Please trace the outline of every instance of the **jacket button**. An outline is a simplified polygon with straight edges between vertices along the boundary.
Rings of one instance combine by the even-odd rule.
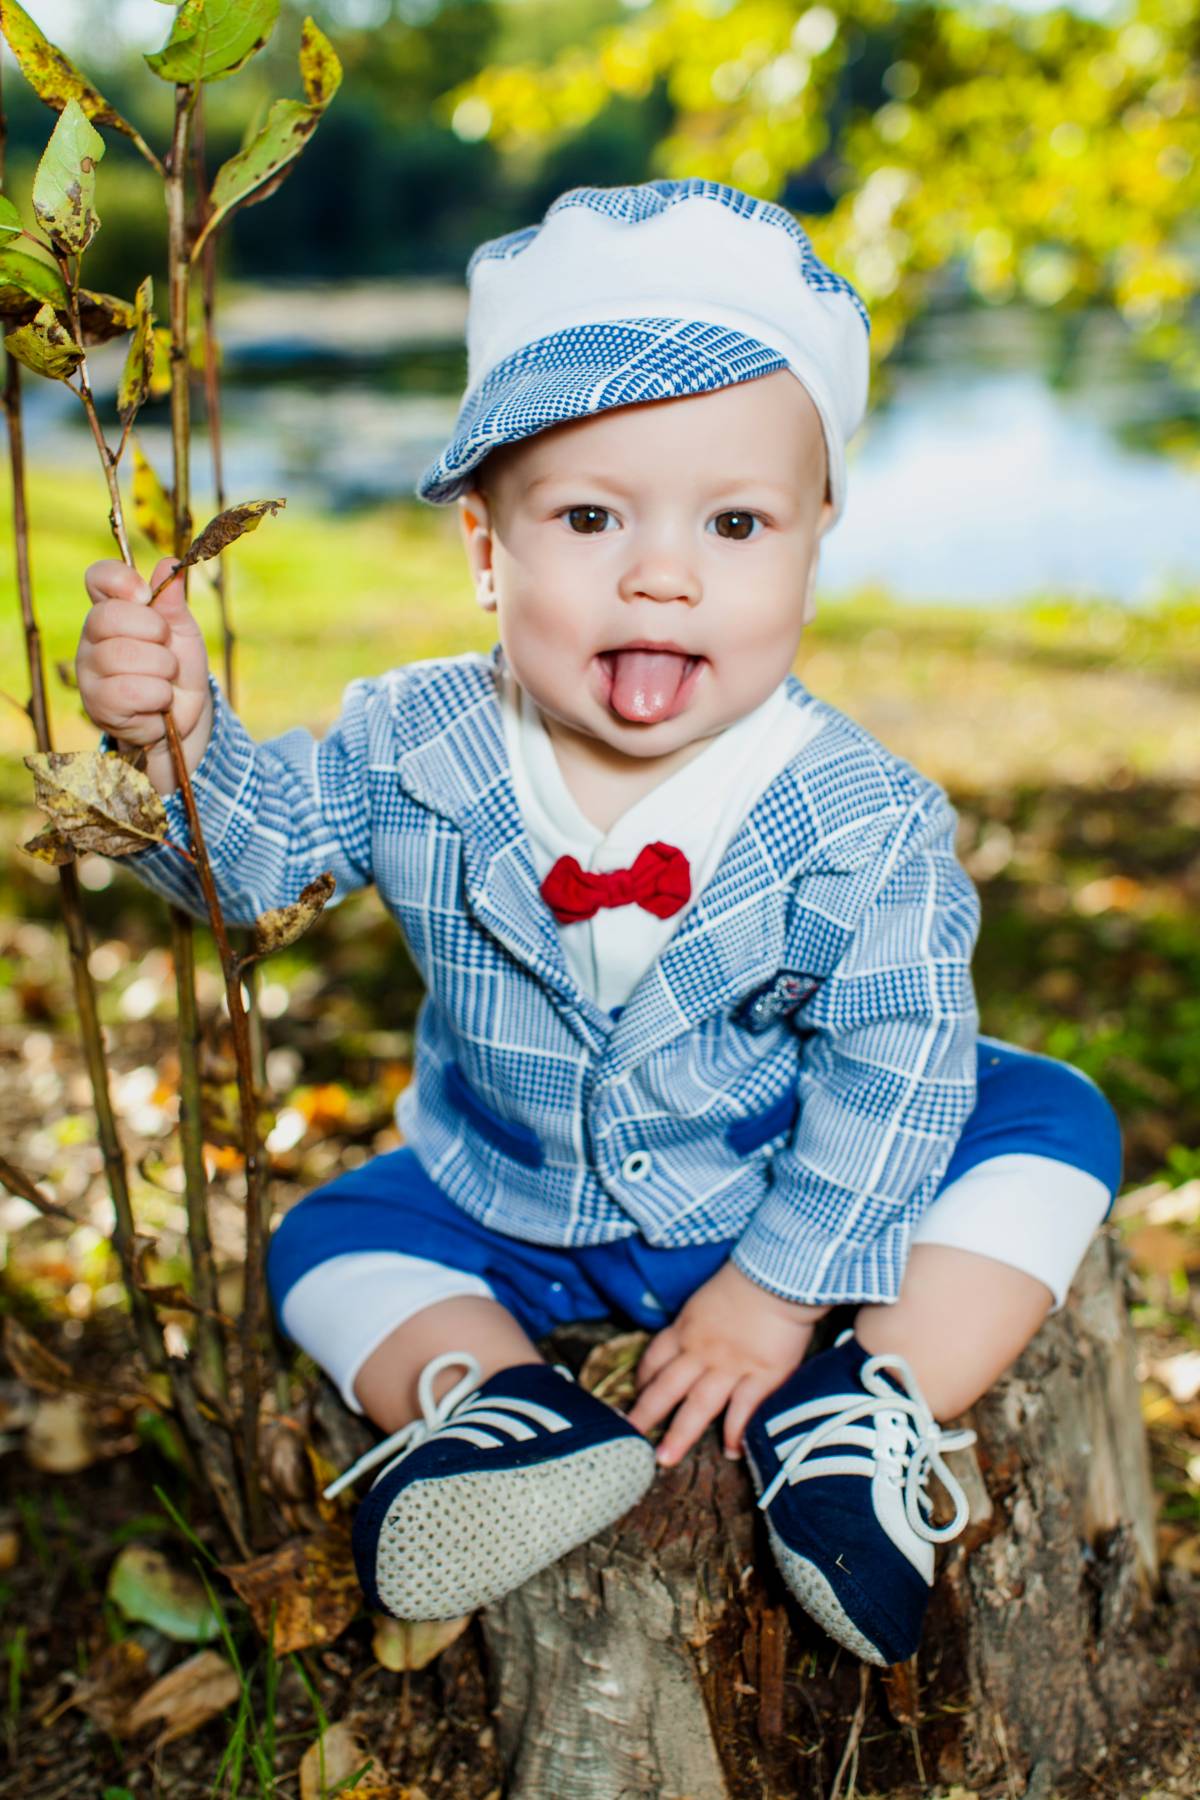
[[[622,1160],[620,1173],[627,1182],[640,1182],[648,1176],[652,1167],[652,1158],[649,1152],[641,1149],[630,1153]]]

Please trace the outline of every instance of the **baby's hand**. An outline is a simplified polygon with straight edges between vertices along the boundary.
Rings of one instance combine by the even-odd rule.
[[[159,562],[148,585],[135,570],[116,560],[104,560],[89,566],[84,579],[92,605],[83,627],[75,665],[83,707],[93,722],[127,744],[147,747],[147,775],[161,794],[169,794],[176,785],[165,740],[164,711],[173,710],[189,772],[199,764],[211,734],[212,706],[208,683],[208,659],[203,637],[187,606],[182,578],[170,583],[152,605],[148,604],[152,589],[170,573],[171,562]]]
[[[661,1465],[672,1466],[693,1446],[709,1423],[725,1408],[724,1443],[726,1456],[740,1456],[745,1425],[759,1404],[793,1371],[805,1355],[815,1322],[830,1309],[788,1302],[759,1287],[729,1262],[691,1296],[672,1325],[657,1334],[646,1348],[637,1372],[639,1396],[628,1417],[635,1428],[646,1432],[674,1411],[672,1422],[656,1454]]]

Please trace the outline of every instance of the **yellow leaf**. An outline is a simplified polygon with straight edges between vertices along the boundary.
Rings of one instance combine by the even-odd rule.
[[[58,319],[52,305],[44,304],[38,310],[31,321],[10,331],[4,339],[4,347],[15,359],[33,372],[53,379],[68,380],[84,357],[84,351]]]
[[[154,350],[153,287],[151,277],[146,277],[139,285],[135,299],[134,335],[129,348],[118,389],[118,412],[123,425],[129,426],[149,395],[154,365]]]
[[[161,555],[172,555],[174,550],[174,516],[171,498],[135,440],[133,444],[133,476],[132,480],[133,514],[135,523]]]
[[[472,1615],[466,1615],[454,1620],[419,1623],[403,1621],[381,1613],[375,1617],[372,1648],[376,1661],[391,1672],[413,1671],[423,1669],[436,1658],[467,1629]]]

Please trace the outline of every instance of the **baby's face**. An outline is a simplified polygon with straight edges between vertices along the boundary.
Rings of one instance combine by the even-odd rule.
[[[482,486],[461,502],[468,554],[478,582],[490,567],[501,641],[509,667],[543,712],[567,731],[637,759],[671,755],[737,721],[767,697],[793,665],[803,627],[809,574],[833,506],[825,500],[825,447],[816,409],[800,383],[786,370],[711,393],[633,406],[557,426],[491,456]]]

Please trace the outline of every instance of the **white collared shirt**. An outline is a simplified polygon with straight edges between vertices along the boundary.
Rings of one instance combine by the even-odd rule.
[[[585,871],[598,873],[628,867],[647,844],[660,840],[678,847],[689,860],[693,901],[714,873],[729,842],[766,786],[820,727],[819,717],[790,703],[783,682],[758,707],[713,737],[699,754],[640,798],[605,832],[586,817],[570,793],[538,707],[502,663],[499,676],[502,715],[515,792],[533,852],[539,883],[561,855],[573,855]],[[643,974],[660,955],[689,910],[690,902],[666,920],[635,904],[599,909],[591,919],[558,926],[568,966],[578,985],[607,1011],[624,1005]]]

